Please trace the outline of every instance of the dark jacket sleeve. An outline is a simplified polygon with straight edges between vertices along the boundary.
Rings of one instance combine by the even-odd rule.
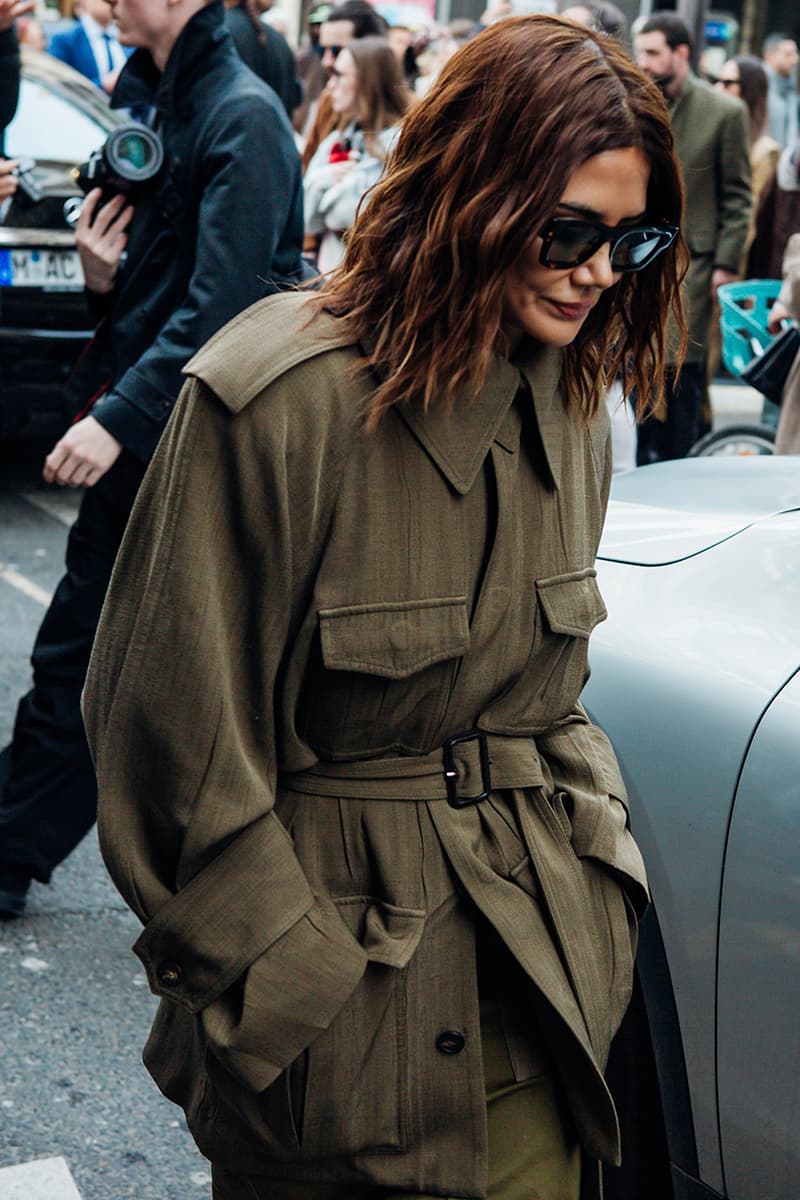
[[[204,191],[199,206],[194,267],[186,294],[147,350],[93,409],[92,415],[129,450],[145,462],[151,457],[180,389],[182,367],[221,326],[269,291],[269,282],[287,259],[294,259],[299,271],[302,236],[302,189],[299,159],[287,121],[265,100],[239,97],[217,110],[203,160]]]
[[[282,102],[289,117],[302,100],[302,88],[296,74],[296,65],[294,55],[284,36],[277,30],[265,25],[266,43],[264,48],[266,62],[265,81],[275,90]]]
[[[285,38],[276,30],[267,25],[255,24],[242,6],[226,9],[225,21],[241,59],[264,82],[270,86],[282,102],[288,117],[299,104],[302,98],[302,88],[297,77],[294,54]]]
[[[17,108],[20,77],[20,60],[16,33],[13,27],[0,33],[0,157],[4,154],[4,136],[5,128],[13,118]]]

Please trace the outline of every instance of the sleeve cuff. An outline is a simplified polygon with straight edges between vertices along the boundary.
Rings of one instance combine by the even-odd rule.
[[[91,415],[134,456],[144,463],[148,463],[156,448],[164,426],[148,417],[142,410],[128,401],[115,390],[103,395],[91,409]]]
[[[254,960],[313,907],[315,899],[286,834],[276,817],[269,813],[243,831],[198,874],[183,887],[152,918],[133,947],[146,969],[151,990],[197,1013],[233,983]]]
[[[315,897],[295,855],[289,837],[272,812],[246,829],[163,907],[149,923],[133,948],[145,966],[152,992],[200,1015],[211,1050],[224,1065],[254,1091],[262,1091],[329,1025],[357,985],[365,969],[368,956],[332,904]]]

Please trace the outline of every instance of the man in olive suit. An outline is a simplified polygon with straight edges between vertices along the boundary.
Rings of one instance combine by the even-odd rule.
[[[740,101],[713,89],[690,70],[691,35],[684,21],[673,12],[657,12],[643,23],[635,38],[637,65],[659,85],[669,106],[676,151],[683,173],[686,197],[683,232],[691,257],[684,293],[690,339],[682,373],[669,370],[666,420],[649,419],[639,429],[638,464],[683,457],[699,437],[705,377],[708,332],[717,288],[738,278],[746,242],[752,204],[747,107]]]

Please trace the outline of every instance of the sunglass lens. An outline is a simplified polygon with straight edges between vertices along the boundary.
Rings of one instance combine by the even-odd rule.
[[[611,256],[612,270],[625,272],[637,271],[648,265],[662,250],[666,249],[672,239],[668,234],[656,229],[632,230],[624,235],[614,245]]]
[[[547,263],[556,268],[567,268],[585,261],[593,255],[600,244],[597,230],[592,226],[581,221],[569,220],[556,227],[547,247]]]

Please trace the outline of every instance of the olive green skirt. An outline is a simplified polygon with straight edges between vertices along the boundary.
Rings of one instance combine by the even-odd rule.
[[[581,1150],[550,1074],[540,1074],[522,1083],[516,1083],[496,1000],[492,997],[481,1002],[481,1033],[486,1086],[489,1152],[488,1200],[578,1200],[581,1188]],[[275,1180],[262,1176],[240,1175],[213,1165],[213,1200],[411,1200],[436,1200],[425,1195],[371,1186],[324,1182]]]

